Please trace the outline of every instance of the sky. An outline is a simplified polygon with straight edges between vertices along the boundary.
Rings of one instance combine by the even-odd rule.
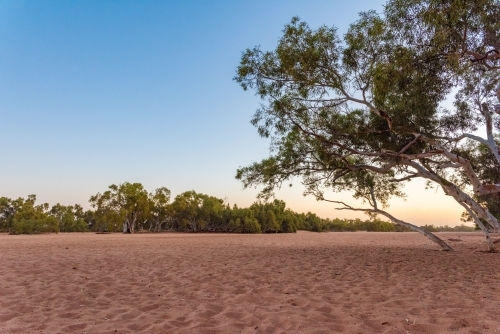
[[[220,1],[39,1],[1,0],[0,8],[0,196],[15,198],[35,194],[40,202],[68,204],[79,203],[87,209],[89,196],[106,190],[109,185],[127,182],[140,182],[150,191],[165,185],[175,195],[191,190],[226,199],[229,203],[247,206],[254,202],[258,189],[243,190],[241,183],[234,178],[237,168],[265,158],[269,155],[269,140],[260,138],[249,120],[261,101],[251,92],[242,90],[233,79],[243,50],[259,45],[265,50],[274,49],[286,23],[294,16],[298,16],[314,28],[324,25],[335,26],[342,35],[361,11],[373,9],[381,12],[384,2],[372,0],[331,1],[258,0]],[[413,181],[406,189],[408,200],[393,200],[388,211],[399,218],[415,224],[457,225],[462,208],[439,190],[426,190],[423,181]],[[299,212],[312,211],[325,218],[365,218],[363,214],[336,210],[333,205],[302,196],[300,181],[295,179],[293,187],[277,191],[277,198],[285,200],[290,208]],[[332,193],[330,198],[357,204],[348,193]]]

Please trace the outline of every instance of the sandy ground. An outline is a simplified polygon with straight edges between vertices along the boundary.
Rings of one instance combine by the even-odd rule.
[[[444,233],[438,234],[450,243],[457,252],[443,252],[421,235],[414,233],[316,233],[300,232],[296,234],[262,235],[183,234],[146,234],[124,235],[69,234],[26,236],[0,235],[0,333],[318,333],[500,333],[500,254],[483,253],[482,236],[476,233]]]

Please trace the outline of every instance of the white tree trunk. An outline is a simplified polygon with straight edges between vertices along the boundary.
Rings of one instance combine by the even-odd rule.
[[[458,203],[465,203],[469,207],[475,212],[477,213],[478,217],[488,222],[495,230],[500,231],[500,225],[498,221],[490,212],[485,209],[470,196],[463,191],[458,187],[452,183],[442,178],[436,174],[426,169],[419,164],[413,161],[406,161],[405,164],[412,167],[417,170],[418,174],[423,177],[432,181],[440,185],[444,191],[446,195],[453,197]]]
[[[460,203],[474,220],[484,234],[486,238],[486,240],[488,247],[488,251],[492,253],[496,252],[493,241],[487,229],[474,212],[464,203]]]
[[[325,200],[327,199],[322,198],[322,200],[343,205],[343,208],[336,208],[336,210],[340,210],[363,211],[361,212],[380,214],[390,219],[394,224],[399,225],[405,227],[422,234],[429,239],[440,246],[444,251],[453,251],[453,249],[444,241],[429,231],[419,227],[396,218],[387,212],[382,210],[378,209],[375,198],[372,191],[373,201],[372,203],[373,209],[369,209],[357,208],[352,207],[343,202],[339,201]]]
[[[375,209],[374,212],[378,213],[387,217],[388,218],[395,224],[406,227],[424,235],[426,237],[432,241],[436,243],[445,251],[453,251],[453,249],[444,241],[429,231],[409,223],[408,223],[396,218],[388,213],[384,211],[379,209]]]

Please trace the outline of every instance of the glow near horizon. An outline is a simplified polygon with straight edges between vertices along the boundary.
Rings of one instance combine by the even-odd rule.
[[[0,137],[3,144],[0,165],[0,195],[15,198],[34,193],[41,202],[69,204],[79,203],[87,208],[90,195],[105,191],[111,183],[140,182],[150,191],[162,186],[169,187],[174,195],[192,189],[228,200],[241,206],[248,206],[255,200],[256,190],[244,190],[234,176],[237,168],[267,157],[269,141],[259,137],[249,120],[261,101],[250,92],[245,92],[232,80],[242,51],[259,44],[266,51],[275,46],[284,25],[296,14],[313,27],[335,25],[341,35],[357,17],[358,12],[371,9],[382,10],[382,2],[364,1],[337,2],[327,1],[304,2],[284,1],[267,1],[157,2],[111,2],[97,1],[75,2],[52,1],[46,2],[0,1],[0,69],[2,73],[0,80]],[[439,190],[424,190],[423,181],[413,181],[407,188],[408,201],[393,199],[389,211],[399,218],[416,224],[457,225],[462,208]],[[334,210],[332,205],[303,197],[300,182],[294,182],[294,187],[277,191],[277,197],[286,201],[289,207],[298,212],[312,211],[323,217],[366,217],[360,213]],[[332,194],[337,199],[356,204],[349,194]]]

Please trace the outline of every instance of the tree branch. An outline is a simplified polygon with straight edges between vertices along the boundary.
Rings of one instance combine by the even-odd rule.
[[[407,222],[401,220],[396,218],[387,212],[383,210],[376,208],[372,209],[366,208],[355,208],[343,202],[323,199],[325,201],[337,204],[343,205],[344,207],[334,209],[338,210],[342,210],[359,211],[369,213],[379,214],[384,216],[390,219],[394,224],[409,228],[410,229],[420,233],[439,245],[444,251],[453,251],[453,249],[444,241],[432,233],[422,228]]]

